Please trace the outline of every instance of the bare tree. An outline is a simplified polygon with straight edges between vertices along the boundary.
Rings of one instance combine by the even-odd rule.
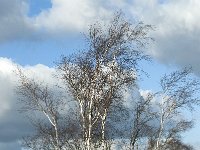
[[[52,90],[47,84],[46,86],[44,82],[41,82],[35,79],[31,79],[26,76],[22,70],[18,68],[16,72],[19,78],[19,85],[17,88],[17,92],[22,105],[21,111],[29,112],[27,113],[30,118],[32,124],[36,130],[36,132],[34,135],[24,138],[23,143],[24,147],[25,147],[37,150],[44,149],[60,150],[65,147],[69,147],[67,149],[74,147],[74,143],[69,142],[74,140],[72,139],[79,135],[77,133],[80,129],[76,122],[78,120],[72,120],[72,116],[70,119],[67,119],[67,114],[62,114],[67,102],[65,97],[59,92],[54,90],[56,90],[55,86]],[[32,118],[31,117],[32,114],[36,114]]]
[[[199,83],[197,79],[191,74],[191,68],[185,68],[179,71],[175,71],[168,75],[166,75],[162,78],[160,83],[162,91],[155,93],[149,93],[135,102],[132,111],[133,116],[130,142],[130,146],[126,146],[127,149],[141,149],[156,150],[160,150],[171,149],[168,147],[172,147],[172,143],[174,142],[177,144],[177,148],[183,146],[183,143],[179,145],[175,141],[181,142],[181,133],[185,132],[193,127],[193,121],[188,121],[183,117],[185,111],[189,110],[193,110],[193,106],[200,103],[199,101],[197,93],[199,89]]]
[[[157,132],[156,130],[155,138],[155,142],[154,149],[161,149],[162,145],[165,145],[166,142],[172,138],[176,138],[176,137],[179,133],[184,131],[189,128],[191,128],[192,122],[183,120],[181,120],[179,116],[183,111],[183,109],[187,109],[192,110],[194,105],[199,103],[199,100],[196,94],[198,92],[199,88],[199,83],[191,74],[191,69],[189,68],[185,68],[185,69],[178,71],[176,71],[168,75],[165,75],[161,80],[161,85],[162,91],[159,92],[155,94],[155,99],[157,99],[156,106],[158,110],[158,121],[159,126]]]
[[[145,138],[152,135],[150,134],[153,132],[153,128],[150,124],[151,121],[155,120],[156,114],[156,112],[153,112],[152,109],[153,109],[152,106],[153,95],[150,93],[148,93],[145,98],[145,100],[141,95],[141,97],[138,102],[136,102],[134,107],[132,111],[134,118],[132,122],[133,124],[131,133],[130,144],[131,149],[137,149],[137,147],[142,145],[143,144],[139,143],[139,140]]]
[[[134,26],[123,18],[122,14],[117,14],[111,23],[106,28],[97,23],[97,24],[91,26],[89,30],[89,35],[86,37],[89,44],[89,50],[67,57],[63,57],[60,63],[58,63],[58,70],[61,71],[63,81],[64,81],[70,90],[74,100],[78,103],[82,128],[84,142],[87,150],[92,149],[93,130],[96,125],[100,123],[100,132],[102,144],[102,147],[105,147],[105,139],[106,141],[105,132],[106,122],[111,106],[117,101],[121,100],[120,90],[125,86],[136,83],[136,74],[138,62],[149,58],[141,49],[152,39],[146,34],[153,28],[149,25],[145,25],[142,23],[137,24],[139,25]]]

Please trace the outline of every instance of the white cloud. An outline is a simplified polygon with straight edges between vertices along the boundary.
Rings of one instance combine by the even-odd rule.
[[[0,13],[0,42],[13,40],[20,39],[28,39],[30,40],[35,39],[39,39],[53,37],[70,35],[76,33],[84,32],[91,24],[97,21],[101,21],[106,22],[113,14],[117,10],[123,7],[128,7],[128,0],[124,1],[120,0],[115,1],[111,0],[100,0],[96,1],[90,0],[50,0],[52,8],[43,9],[39,14],[32,16],[28,16],[29,9],[29,5],[28,0],[14,0],[16,1],[8,0],[2,0],[0,3],[0,9],[2,9]]]
[[[162,3],[158,0],[135,0],[131,9],[132,13],[140,18],[147,23],[152,24],[156,26],[156,30],[153,35],[155,38],[155,44],[150,53],[159,60],[164,63],[169,63],[178,65],[182,66],[187,65],[192,65],[197,73],[200,75],[200,68],[198,64],[200,63],[199,54],[200,56],[200,44],[199,46],[200,40],[199,38],[200,34],[200,12],[199,14],[200,6],[200,1],[196,0],[166,0]]]
[[[26,15],[28,10],[28,6],[25,0],[1,0],[0,3],[0,41],[6,41],[13,40],[19,38],[25,39],[31,35],[29,34],[33,34],[30,31],[34,30],[29,19]]]
[[[34,18],[35,25],[39,28],[46,29],[50,31],[51,32],[69,31],[73,31],[74,32],[75,30],[82,31],[89,25],[90,25],[91,21],[95,20],[95,19],[107,16],[109,12],[109,10],[105,9],[102,5],[101,1],[84,0],[84,1],[79,0],[75,0],[71,1],[72,0],[52,0],[52,8],[47,10],[42,11],[39,15]]]
[[[0,42],[1,42],[19,39],[40,39],[49,37],[50,34],[52,38],[56,36],[56,35],[61,36],[68,34],[75,33],[79,33],[86,30],[91,23],[95,20],[101,19],[106,20],[111,15],[112,9],[107,8],[110,2],[106,3],[102,0],[98,1],[87,0],[81,1],[83,0],[51,0],[52,8],[42,10],[39,14],[32,17],[28,17],[29,5],[28,0],[2,0],[0,3]]]
[[[41,11],[41,13],[33,17],[28,17],[29,5],[28,0],[0,0],[0,42],[19,39],[37,39],[54,37],[70,35],[73,33],[79,33],[85,31],[91,23],[97,20],[108,20],[113,12],[120,9],[129,15],[130,18],[137,18],[138,20],[142,20],[146,23],[152,24],[156,26],[156,30],[152,35],[155,39],[155,44],[149,53],[164,63],[170,63],[177,64],[181,66],[190,64],[195,68],[196,73],[200,74],[200,69],[199,65],[200,61],[198,57],[200,54],[199,38],[200,34],[200,0],[131,0],[116,0],[118,1],[110,0],[106,1],[102,0],[95,1],[91,0],[51,0],[52,7]]]

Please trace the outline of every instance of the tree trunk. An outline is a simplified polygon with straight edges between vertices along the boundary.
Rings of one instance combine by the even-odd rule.
[[[105,108],[105,111],[102,117],[102,132],[101,130],[102,134],[102,146],[103,150],[106,149],[105,135],[105,126],[107,114],[107,110]]]

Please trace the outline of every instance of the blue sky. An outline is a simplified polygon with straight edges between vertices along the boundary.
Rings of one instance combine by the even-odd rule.
[[[163,74],[177,68],[183,67],[189,65],[193,67],[195,75],[200,76],[199,55],[200,57],[200,17],[199,13],[200,7],[200,1],[196,0],[137,0],[96,0],[98,1],[88,0],[83,1],[81,0],[22,0],[0,0],[0,84],[3,85],[5,84],[8,89],[13,85],[11,72],[12,64],[18,64],[26,69],[35,70],[43,72],[48,72],[54,65],[54,61],[58,61],[61,54],[67,55],[72,53],[85,47],[84,38],[82,33],[86,32],[90,24],[98,20],[107,22],[115,11],[121,9],[132,20],[141,20],[148,24],[156,25],[155,31],[150,33],[156,40],[148,48],[148,54],[152,56],[154,60],[152,63],[143,63],[144,70],[149,73],[151,78],[143,77],[143,81],[139,82],[143,90],[157,90],[159,79]],[[9,117],[13,118],[11,111],[15,102],[11,97],[0,97],[1,103],[6,103],[0,107],[0,127],[4,127],[10,122]],[[193,144],[200,147],[200,142],[196,133],[200,132],[200,120],[197,119],[197,123],[194,129],[186,134],[184,140],[189,143]],[[14,140],[10,136],[6,142],[0,133],[0,150],[10,150],[17,145],[19,150],[21,148],[17,143],[19,136],[18,134]],[[195,118],[200,118],[197,111],[194,115]],[[0,90],[1,93],[5,87],[1,87]],[[23,118],[18,116],[19,120],[23,120]],[[6,116],[7,111],[10,116]],[[14,122],[10,121],[14,124],[19,122]]]
[[[28,0],[29,5],[29,9],[28,16],[32,16],[30,17],[37,16],[40,12],[41,14],[42,10],[51,8],[52,6],[51,1],[49,0]]]
[[[6,43],[0,44],[0,56],[3,57],[11,58],[13,61],[22,65],[31,65],[42,64],[46,65],[51,66],[51,67],[55,65],[54,62],[55,61],[63,54],[70,54],[77,50],[79,50],[84,47],[83,38],[80,33],[80,36],[70,38],[70,37],[65,38],[67,39],[52,39],[45,41],[39,42],[41,41],[14,41]]]

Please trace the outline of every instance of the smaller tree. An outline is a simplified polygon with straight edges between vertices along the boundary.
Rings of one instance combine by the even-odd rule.
[[[130,143],[130,149],[137,149],[139,148],[151,150],[160,150],[169,149],[174,144],[177,148],[182,149],[190,148],[189,146],[185,145],[181,142],[181,133],[185,132],[193,127],[193,121],[189,121],[182,116],[184,116],[184,112],[189,110],[192,111],[194,105],[198,105],[199,101],[197,93],[199,90],[199,83],[197,79],[193,76],[191,72],[191,68],[185,68],[179,71],[175,71],[168,75],[164,75],[164,77],[160,79],[161,91],[154,94],[150,92],[145,95],[142,95],[138,101],[135,101],[132,111],[133,116]]]
[[[184,109],[187,110],[187,109],[192,110],[194,105],[199,104],[199,100],[197,96],[197,92],[199,91],[199,82],[193,77],[192,76],[191,72],[191,68],[184,68],[183,70],[177,71],[174,72],[168,75],[166,75],[161,79],[160,84],[162,89],[163,90],[157,93],[156,93],[154,98],[156,101],[155,106],[157,110],[158,127],[153,137],[154,137],[154,149],[158,150],[161,149],[165,145],[172,139],[177,139],[181,132],[183,132],[192,127],[192,123],[191,121],[187,121],[183,119],[180,119]]]
[[[78,133],[80,129],[77,123],[77,120],[73,119],[72,114],[64,113],[66,106],[66,99],[61,92],[55,90],[58,88],[54,87],[53,89],[44,83],[37,80],[28,78],[22,70],[18,68],[16,72],[19,79],[19,85],[17,88],[17,92],[22,105],[21,111],[27,112],[32,124],[35,129],[36,133],[34,135],[24,138],[23,142],[23,146],[29,148],[36,150],[44,149],[45,150],[60,150],[64,148],[69,149],[75,147],[75,143],[72,143],[73,139],[78,139]],[[72,117],[66,117],[70,115]]]

